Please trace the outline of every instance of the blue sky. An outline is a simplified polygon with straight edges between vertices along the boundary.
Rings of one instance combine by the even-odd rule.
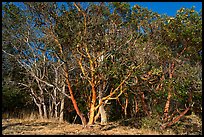
[[[133,5],[137,4],[145,8],[149,8],[147,9],[154,11],[152,12],[156,12],[160,14],[167,14],[169,16],[175,16],[177,11],[178,10],[183,7],[186,8],[192,8],[190,7],[195,6],[195,9],[198,13],[202,8],[202,2],[130,2],[131,6],[135,6]],[[17,2],[14,3],[18,5],[19,7],[21,4]],[[60,2],[59,5],[60,5],[66,2]],[[5,3],[4,1],[3,3]]]
[[[169,16],[175,16],[177,11],[178,10],[184,7],[185,8],[192,8],[192,6],[195,6],[195,9],[198,13],[202,8],[202,2],[129,2],[131,6],[134,6],[136,4],[140,5],[141,7],[148,8],[148,9],[154,11],[152,12],[156,12],[160,14],[167,14]],[[61,3],[60,4],[61,6]]]
[[[149,8],[147,9],[154,11],[152,12],[156,12],[160,14],[167,14],[169,16],[175,16],[177,11],[178,10],[183,7],[186,8],[192,8],[190,7],[195,6],[195,9],[198,13],[202,8],[202,2],[130,2],[131,6],[135,6],[133,5],[137,4],[145,8]]]

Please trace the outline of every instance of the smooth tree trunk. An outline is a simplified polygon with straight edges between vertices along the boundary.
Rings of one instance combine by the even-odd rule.
[[[56,103],[55,108],[55,118],[58,118],[58,110],[57,112],[58,108],[58,105]]]
[[[54,101],[53,99],[54,103],[54,117],[57,118],[58,118],[58,109],[57,96],[57,89],[55,87],[54,92]]]
[[[53,100],[50,96],[49,101],[49,118],[52,118],[53,116],[53,109],[54,103],[53,105]]]
[[[41,102],[43,109],[43,115],[45,119],[49,118],[47,116],[47,111],[44,99],[44,94],[42,92],[41,94],[42,98],[41,99],[42,104]]]
[[[65,98],[64,94],[62,94],[61,103],[60,109],[59,120],[61,123],[64,119],[63,120],[64,112],[63,114],[64,109],[64,98]],[[65,85],[63,85],[63,87],[62,92],[65,93]]]
[[[94,124],[95,109],[96,97],[96,92],[95,87],[93,81],[91,87],[92,85],[92,97],[90,109],[89,114],[89,120],[88,125],[90,125]]]
[[[172,63],[171,65],[170,63],[169,70],[169,77],[170,81],[168,89],[168,95],[164,110],[164,122],[167,121],[168,117],[169,110],[170,106],[170,104],[172,93],[171,94],[172,90],[171,85],[172,82],[171,81],[173,77],[173,75],[174,63]]]
[[[40,90],[40,100],[42,101],[40,101],[42,105],[43,109],[44,118],[49,118],[47,116],[47,112],[45,103],[44,98],[44,92],[38,79],[36,79],[38,86],[38,87]]]
[[[58,89],[54,88],[54,93],[53,91],[54,99],[53,98],[54,106],[54,116],[57,120],[58,116],[58,109],[57,96],[57,90]],[[58,72],[56,68],[54,69],[55,73],[55,84],[59,83],[58,82]]]
[[[128,98],[126,98],[125,101],[125,105],[124,110],[125,118],[127,118],[127,112],[128,102]]]
[[[47,115],[47,111],[45,103],[44,102],[42,103],[43,107],[44,118],[47,119],[48,118]]]
[[[68,78],[68,72],[66,67],[65,65],[66,70],[65,68],[66,72],[65,74],[66,76],[66,83],[67,83],[70,94],[71,100],[73,104],[74,108],[75,109],[77,114],[80,118],[82,122],[82,124],[85,128],[87,124],[86,117],[85,119],[83,112],[82,114],[78,107],[77,103],[73,94],[72,87],[71,89],[71,84]]]
[[[129,98],[128,100],[128,94],[127,93],[123,93],[125,94],[125,103],[124,110],[125,118],[127,118],[127,110]]]
[[[42,106],[40,98],[38,98],[40,102],[39,104],[36,99],[37,97],[35,93],[34,92],[33,88],[31,88],[31,94],[35,104],[36,104],[38,108],[39,114],[40,119],[44,119],[43,118]]]
[[[136,95],[134,96],[135,108],[135,113],[138,113],[139,112],[139,108],[137,100]]]
[[[43,116],[41,104],[36,105],[38,106],[39,114],[40,118],[43,119]]]
[[[104,108],[104,105],[102,105],[99,107],[99,111],[101,116],[101,125],[106,125],[107,123],[107,116],[106,112]]]
[[[104,104],[103,104],[99,107],[99,111],[101,118],[101,125],[106,125],[107,123],[107,114],[104,107]],[[100,85],[99,88],[99,105],[101,102],[102,97],[103,99],[103,94],[102,85]]]
[[[79,109],[75,98],[72,90],[71,84],[69,80],[69,78],[68,69],[66,64],[64,64],[63,67],[65,72],[66,82],[66,83],[68,87],[72,103],[73,103],[74,108],[76,111],[76,112],[79,116],[82,122],[82,126],[83,124],[84,128],[87,124],[86,119]],[[54,39],[58,46],[60,50],[61,57],[64,61],[65,59],[65,57],[63,55],[63,51],[62,47],[60,43],[52,31],[50,31],[52,36],[53,36]]]
[[[43,119],[42,106],[41,104],[36,104],[38,108],[39,114],[40,119]]]

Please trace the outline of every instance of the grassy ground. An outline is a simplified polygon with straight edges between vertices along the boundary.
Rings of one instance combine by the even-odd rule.
[[[152,134],[156,135],[161,134],[174,134],[173,132],[167,131],[164,133],[160,133],[156,131],[153,131],[149,129],[141,129],[131,128],[127,126],[121,126],[116,123],[109,123],[109,124],[105,126],[101,126],[98,124],[92,127],[88,128],[83,128],[81,125],[77,124],[70,124],[65,122],[61,123],[56,122],[52,120],[39,120],[19,119],[3,119],[2,122],[2,134],[5,135],[118,135],[131,135]]]
[[[178,123],[177,125],[172,128],[168,128],[164,130],[160,130],[159,128],[156,129],[152,127],[156,127],[156,122],[152,120],[148,119],[142,121],[143,125],[139,129],[131,125],[133,124],[123,125],[121,121],[115,122],[110,122],[105,126],[100,126],[102,125],[96,123],[95,125],[89,128],[83,128],[82,125],[78,124],[72,124],[65,122],[60,123],[53,119],[51,120],[42,120],[35,118],[20,118],[22,119],[14,118],[11,119],[5,118],[2,119],[2,134],[5,135],[177,135],[175,134],[184,135],[194,134],[201,135],[202,133],[202,122],[200,121],[195,121],[199,119],[194,115],[186,117],[186,119],[191,119],[190,123],[186,123],[185,126]],[[149,122],[144,122],[147,121]],[[152,126],[147,126],[150,125]]]

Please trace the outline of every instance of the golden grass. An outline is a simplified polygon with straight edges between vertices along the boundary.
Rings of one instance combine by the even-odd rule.
[[[100,126],[95,126],[92,128],[83,128],[82,125],[76,124],[70,124],[66,122],[59,123],[59,122],[54,119],[35,119],[25,118],[23,119],[15,119],[3,120],[3,124],[2,129],[3,127],[2,134],[5,135],[81,135],[131,135],[157,135],[162,134],[157,131],[155,131],[148,129],[139,129],[122,126],[116,125],[109,125],[106,127],[101,128]],[[166,132],[163,134],[175,134],[171,132],[170,132]]]
[[[7,118],[10,117],[8,114],[4,114],[2,120],[2,134],[5,135],[175,135],[176,133],[171,129],[166,129],[161,131],[159,130],[155,130],[145,127],[143,127],[139,129],[128,126],[121,126],[119,123],[115,122],[109,122],[109,124],[108,125],[103,127],[98,124],[97,124],[90,128],[83,128],[82,125],[78,124],[71,124],[65,121],[60,123],[59,120],[52,118],[54,119],[40,119],[37,113],[26,113],[22,115],[21,114],[21,118]]]

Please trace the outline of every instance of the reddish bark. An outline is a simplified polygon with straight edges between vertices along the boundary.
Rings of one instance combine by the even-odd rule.
[[[137,103],[136,96],[134,96],[135,104],[135,113],[139,112],[138,101]]]
[[[150,114],[147,108],[147,106],[145,102],[145,99],[144,92],[140,92],[142,91],[139,92],[141,96],[140,95],[141,99],[142,105],[144,111],[147,116],[150,116]]]
[[[169,90],[167,99],[164,110],[164,121],[167,121],[168,117],[168,114],[170,105],[171,95],[171,91]]]
[[[186,110],[179,114],[181,115],[178,116],[166,125],[166,124],[161,126],[161,129],[165,129],[165,128],[170,126],[179,121],[181,117],[183,117],[190,109],[190,105]]]
[[[78,114],[81,119],[83,127],[84,126],[88,125],[87,124],[86,120],[84,116],[79,109],[77,103],[73,94],[72,87],[71,89],[71,84],[69,80],[69,76],[68,71],[66,64],[64,64],[64,66],[63,66],[65,71],[66,81],[66,85],[67,83],[70,94],[71,100],[73,104],[74,108],[75,109],[77,114]],[[64,61],[63,51],[62,47],[60,43],[53,33],[51,32],[53,31],[50,31],[52,36],[53,36],[54,39],[57,44],[58,48],[59,46],[61,56],[60,59],[61,57]]]
[[[79,116],[81,119],[83,127],[84,126],[88,125],[87,124],[85,117],[83,115],[79,109],[76,101],[74,97],[70,82],[68,78],[68,72],[66,72],[66,83],[67,83],[70,94],[71,99],[75,110],[76,110],[76,112]]]
[[[170,104],[172,93],[171,95],[172,90],[171,85],[171,79],[173,78],[174,68],[174,64],[175,66],[174,61],[169,67],[169,75],[170,83],[168,91],[168,95],[164,110],[164,121],[167,121],[168,117],[168,115]]]

